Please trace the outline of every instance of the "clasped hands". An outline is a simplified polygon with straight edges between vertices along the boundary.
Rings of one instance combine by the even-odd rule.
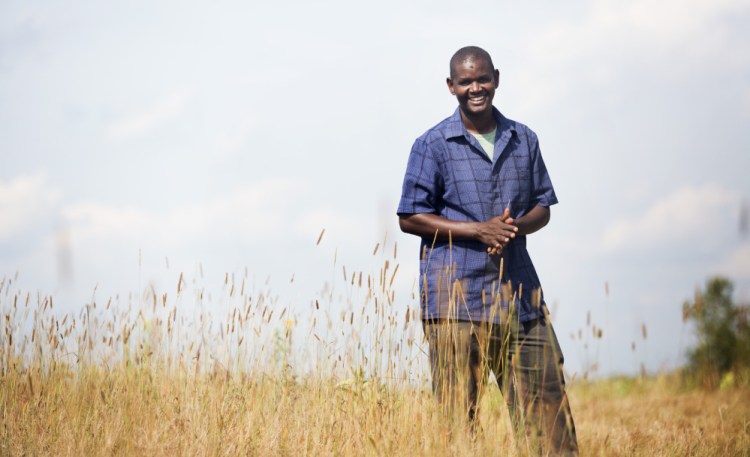
[[[510,212],[507,207],[503,214],[490,219],[481,224],[479,238],[487,247],[487,251],[488,255],[497,255],[501,253],[504,248],[516,235],[518,231],[518,227],[514,225],[514,219],[510,217]]]

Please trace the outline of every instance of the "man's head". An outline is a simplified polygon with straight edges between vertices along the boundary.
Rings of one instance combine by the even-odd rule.
[[[467,116],[471,117],[487,115],[491,115],[494,94],[499,82],[499,71],[495,69],[490,56],[485,50],[475,46],[470,46],[459,49],[450,60],[450,76],[446,82],[451,93],[457,98],[461,111]]]
[[[455,72],[457,67],[467,61],[474,61],[478,59],[484,60],[489,63],[489,66],[494,69],[491,57],[488,52],[481,48],[476,46],[467,46],[456,51],[450,60],[449,74],[451,79],[455,77]]]

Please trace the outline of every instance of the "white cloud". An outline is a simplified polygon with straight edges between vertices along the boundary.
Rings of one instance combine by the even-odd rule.
[[[582,54],[593,49],[606,49],[611,46],[612,42],[624,39],[633,46],[640,47],[638,42],[644,40],[651,44],[650,48],[642,51],[665,50],[673,46],[684,46],[689,43],[699,43],[705,40],[707,35],[712,35],[718,31],[712,21],[749,7],[747,0],[693,0],[688,2],[677,0],[663,0],[656,2],[645,0],[626,1],[605,0],[592,3],[592,12],[577,24],[567,24],[549,29],[548,33],[541,35],[542,42],[555,43],[566,52],[557,55],[564,61],[566,56]]]
[[[747,3],[743,1],[731,0],[694,0],[687,2],[679,0],[663,0],[656,2],[645,0],[638,0],[629,2],[607,1],[595,3],[595,13],[591,19],[607,28],[616,27],[626,29],[647,31],[651,35],[676,42],[681,41],[687,36],[701,29],[703,25],[713,18],[734,10],[739,7],[747,7]]]
[[[288,227],[294,219],[293,209],[298,196],[303,190],[303,185],[299,181],[287,179],[275,179],[241,186],[232,193],[190,206],[179,208],[168,215],[166,225],[182,232],[184,237],[195,237],[209,235],[227,237],[254,238],[277,235],[286,236]]]
[[[71,229],[79,238],[128,238],[146,233],[153,227],[156,222],[155,217],[142,210],[131,208],[118,208],[99,203],[80,203],[68,207],[63,210],[63,214],[71,225]]]
[[[140,112],[120,120],[110,125],[107,130],[110,136],[117,139],[121,139],[138,136],[167,121],[182,113],[191,97],[190,92],[184,89],[180,89],[173,92],[157,102],[152,106]]]
[[[558,100],[570,92],[571,84],[617,86],[618,81],[628,81],[634,65],[651,62],[659,69],[654,78],[669,79],[673,74],[684,80],[687,67],[703,69],[708,58],[713,62],[741,61],[748,64],[747,53],[738,52],[737,40],[729,35],[733,26],[724,19],[750,7],[747,0],[694,0],[690,1],[666,0],[655,2],[647,0],[624,1],[612,0],[591,1],[588,12],[572,20],[564,18],[534,29],[528,38],[526,61],[514,70],[523,97],[521,107],[527,113],[546,106],[559,106]],[[638,71],[649,71],[647,66]]]
[[[744,243],[733,250],[726,255],[719,264],[717,269],[720,273],[733,279],[746,280],[750,280],[750,243]]]
[[[0,241],[7,240],[18,235],[38,222],[52,211],[60,196],[59,192],[47,186],[47,179],[43,173],[31,176],[22,176],[15,178],[8,183],[0,183]]]
[[[296,195],[301,191],[301,183],[279,179],[244,185],[227,194],[218,196],[209,200],[175,208],[165,212],[156,212],[133,208],[120,208],[98,203],[85,203],[73,205],[63,210],[76,239],[145,239],[168,245],[174,245],[197,240],[213,240],[232,237],[242,240],[277,235],[286,236],[285,228],[287,224],[293,225],[292,209]]]
[[[309,211],[300,218],[297,224],[297,233],[303,236],[317,239],[322,229],[325,229],[324,239],[332,239],[339,243],[343,240],[354,238],[363,231],[362,223],[349,214],[338,212],[331,209],[319,209],[317,210]]]
[[[641,214],[634,217],[620,219],[611,224],[603,235],[603,248],[608,251],[615,251],[635,246],[651,245],[664,242],[700,243],[711,237],[716,230],[715,224],[733,220],[740,197],[738,193],[716,185],[707,185],[700,187],[682,187],[656,201]]]
[[[258,124],[258,119],[256,115],[252,114],[247,114],[237,120],[235,125],[230,125],[219,137],[217,147],[217,153],[224,156],[230,156],[237,152],[247,143]]]

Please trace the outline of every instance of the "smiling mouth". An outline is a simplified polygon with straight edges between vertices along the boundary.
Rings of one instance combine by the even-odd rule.
[[[483,104],[485,101],[487,97],[484,95],[480,96],[471,97],[468,99],[470,103],[475,104]]]

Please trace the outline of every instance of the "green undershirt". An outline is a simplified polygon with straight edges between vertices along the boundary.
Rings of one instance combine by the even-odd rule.
[[[496,134],[496,129],[491,130],[493,131],[483,134],[470,132],[477,140],[487,154],[490,160],[494,160],[494,145]]]

